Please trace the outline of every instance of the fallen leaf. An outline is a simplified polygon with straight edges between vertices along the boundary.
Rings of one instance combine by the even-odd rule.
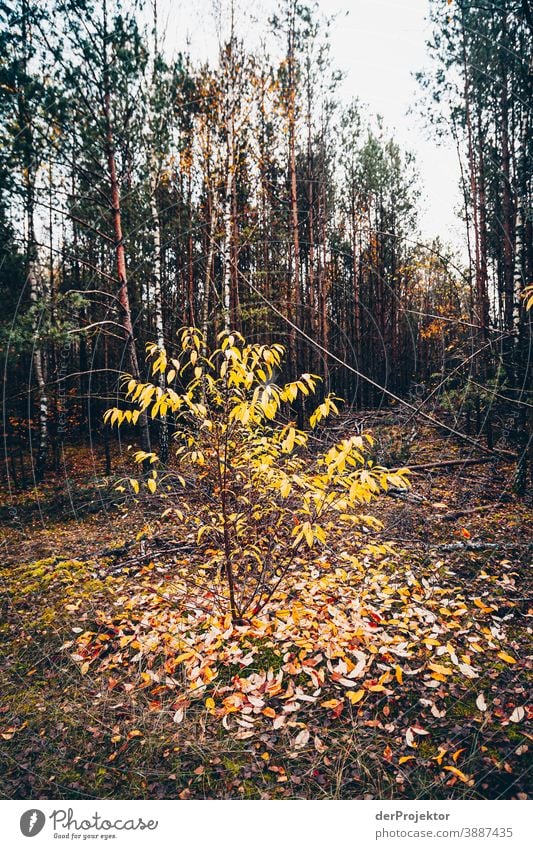
[[[321,706],[327,709],[335,709],[341,702],[341,700],[337,699],[331,699],[321,703]]]
[[[515,660],[512,656],[502,651],[497,654],[497,655],[500,659],[510,664],[513,664],[517,663],[516,658]]]
[[[414,736],[413,732],[409,727],[406,732],[405,737],[407,745],[413,748],[417,748],[417,744],[414,741]]]
[[[457,768],[452,766],[444,766],[443,769],[450,772],[458,777],[462,782],[467,783],[472,779],[467,775],[463,772]]]
[[[293,744],[295,749],[300,749],[305,747],[308,742],[310,737],[310,733],[308,729],[302,729],[296,737]]]
[[[346,696],[352,704],[356,704],[363,699],[365,695],[365,689],[361,689],[357,691],[349,691],[345,694]]]
[[[476,702],[477,709],[484,713],[487,709],[487,704],[483,693],[480,693],[477,698]]]
[[[509,718],[510,722],[517,723],[524,719],[526,712],[524,706],[520,706],[515,708]]]

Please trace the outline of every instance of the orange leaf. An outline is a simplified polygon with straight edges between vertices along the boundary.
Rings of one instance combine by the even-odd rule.
[[[437,761],[438,764],[441,765],[443,759],[445,754],[447,753],[447,749],[444,747],[440,746],[439,749],[438,755],[432,758],[433,760]]]
[[[388,744],[384,749],[383,753],[383,757],[386,761],[390,763],[392,761],[393,753],[391,748]]]
[[[344,700],[340,700],[338,704],[332,711],[332,715],[334,718],[338,718],[342,712],[344,708]]]
[[[467,784],[470,780],[470,777],[457,768],[452,766],[445,766],[443,769],[450,772],[458,777],[462,781]]]

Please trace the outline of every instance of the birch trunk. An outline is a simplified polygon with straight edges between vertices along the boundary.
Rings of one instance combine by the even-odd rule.
[[[234,148],[232,107],[230,102],[229,109],[227,139],[227,167],[225,193],[223,212],[223,228],[224,232],[223,249],[223,289],[222,293],[223,323],[224,330],[229,331],[231,322],[231,286],[232,282],[231,265],[232,253],[231,249],[232,231],[232,205],[234,174]]]

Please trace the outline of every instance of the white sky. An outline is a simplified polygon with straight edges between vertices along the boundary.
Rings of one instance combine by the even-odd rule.
[[[331,27],[332,61],[346,76],[341,85],[341,99],[348,101],[356,97],[368,106],[370,113],[383,115],[385,125],[401,146],[415,153],[422,189],[421,230],[424,240],[439,234],[445,243],[464,251],[463,226],[454,211],[460,207],[459,180],[459,167],[453,140],[438,145],[435,139],[430,137],[416,109],[423,96],[413,74],[431,64],[425,43],[429,32],[425,18],[428,11],[428,0],[319,0],[319,8],[324,15],[337,15]],[[166,46],[171,51],[189,51],[193,57],[217,61],[217,44],[214,10],[221,0],[158,0],[160,26],[166,26]],[[235,0],[237,29],[247,46],[255,46],[265,29],[268,15],[275,6],[275,0]],[[228,0],[222,0],[227,9]]]

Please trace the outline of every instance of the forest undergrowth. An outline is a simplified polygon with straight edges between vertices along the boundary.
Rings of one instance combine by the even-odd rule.
[[[499,461],[421,469],[411,475],[411,490],[382,494],[371,511],[384,527],[328,536],[328,544],[300,553],[297,565],[260,614],[236,626],[198,575],[209,569],[209,544],[197,546],[186,524],[162,513],[164,494],[131,496],[115,492],[116,480],[134,464],[126,453],[114,458],[114,478],[104,478],[91,450],[68,448],[63,470],[32,493],[14,494],[3,534],[1,656],[4,690],[0,716],[2,797],[11,798],[527,798],[532,738],[526,673],[531,636],[529,583],[531,502],[512,493],[512,465]],[[406,464],[415,466],[476,457],[472,452],[422,426]],[[384,460],[393,466],[397,442],[402,452],[409,435],[376,416],[372,430]],[[190,509],[203,492],[186,493]]]

